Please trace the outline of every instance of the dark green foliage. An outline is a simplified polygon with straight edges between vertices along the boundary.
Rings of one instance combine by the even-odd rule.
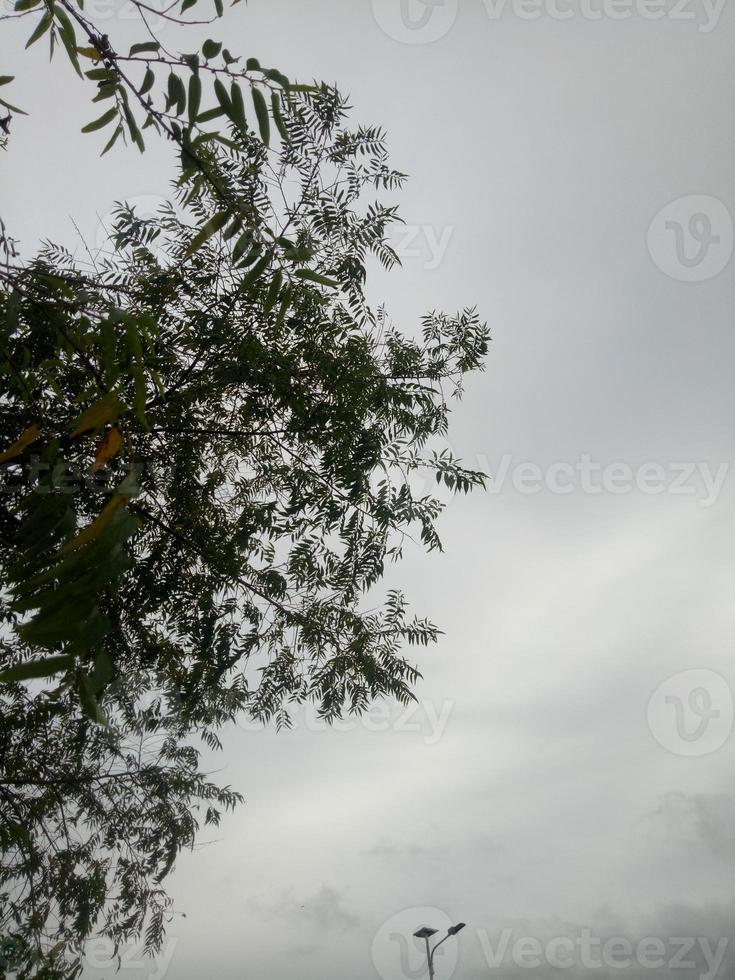
[[[32,697],[19,686],[6,691],[2,705],[8,722],[0,726],[0,754],[4,770],[0,785],[0,846],[4,855],[0,875],[0,928],[10,966],[18,966],[18,977],[68,978],[78,975],[84,940],[96,925],[117,944],[144,935],[147,948],[153,953],[160,947],[171,906],[162,885],[180,849],[193,846],[198,829],[207,823],[217,825],[221,811],[233,807],[242,798],[227,788],[214,787],[198,770],[198,752],[179,738],[179,724],[160,699],[154,699],[144,708],[135,703],[132,687],[116,696],[115,732],[78,717],[73,696],[62,692],[52,698]]]
[[[114,231],[115,252],[93,270],[78,268],[61,250],[49,248],[28,268],[14,272],[0,299],[5,331],[7,397],[0,414],[8,445],[34,425],[41,434],[7,464],[21,467],[5,499],[6,580],[19,636],[30,645],[74,655],[60,683],[79,685],[102,643],[116,672],[152,662],[159,686],[184,692],[193,717],[236,667],[249,666],[241,697],[251,712],[270,718],[292,699],[315,698],[327,718],[361,707],[381,693],[407,699],[416,671],[400,652],[402,642],[429,641],[436,633],[428,623],[404,622],[402,612],[360,612],[361,596],[381,579],[386,561],[399,557],[405,536],[415,532],[429,549],[437,547],[435,498],[412,495],[408,476],[428,463],[446,483],[464,491],[482,480],[450,458],[420,452],[432,439],[446,433],[448,410],[443,391],[459,392],[463,373],[479,366],[487,345],[486,331],[473,313],[426,316],[420,341],[404,337],[363,301],[364,264],[371,252],[391,264],[385,233],[396,211],[377,202],[359,206],[366,189],[393,186],[379,134],[349,136],[341,131],[342,102],[328,89],[290,101],[290,140],[275,159],[255,140],[233,134],[234,148],[202,147],[208,169],[242,207],[239,215],[220,210],[209,180],[187,172],[178,192],[198,224],[193,229],[170,209],[149,221],[121,206]],[[119,448],[94,477],[95,440],[113,429]],[[300,196],[285,207],[272,185],[287,189],[298,181]],[[202,641],[202,621],[216,622],[216,632]]]
[[[217,730],[241,713],[288,726],[290,705],[310,700],[326,719],[364,710],[375,697],[409,700],[419,670],[405,648],[433,642],[439,632],[429,621],[410,616],[402,592],[380,588],[387,564],[399,560],[406,538],[437,549],[438,499],[413,489],[412,476],[426,472],[461,493],[483,482],[443,448],[451,397],[460,397],[464,374],[482,367],[489,336],[473,311],[426,315],[417,336],[405,335],[364,300],[365,269],[373,258],[389,268],[398,261],[387,236],[398,212],[382,199],[405,179],[388,165],[383,133],[374,127],[346,128],[346,103],[332,88],[291,85],[281,73],[248,59],[244,70],[230,71],[239,59],[222,50],[223,67],[208,71],[221,50],[218,41],[171,66],[154,41],[135,44],[125,59],[93,31],[98,64],[86,74],[112,106],[88,130],[108,125],[143,149],[142,122],[170,135],[180,149],[175,202],[150,219],[119,205],[108,251],[87,267],[51,244],[24,265],[0,222],[0,311],[0,843],[7,855],[0,872],[0,934],[16,943],[23,977],[74,977],[84,940],[96,929],[121,942],[145,934],[150,950],[160,945],[169,904],[161,885],[181,848],[193,846],[200,805],[210,823],[238,797],[209,784],[199,771],[194,739],[217,748]],[[64,3],[34,5],[20,0],[67,49],[81,16]],[[151,108],[155,71],[164,65],[168,73],[162,108]],[[139,61],[144,73],[135,85],[120,65]],[[201,124],[216,117],[227,130],[207,131]],[[206,108],[205,68],[216,105]],[[248,113],[239,82],[251,88]]]

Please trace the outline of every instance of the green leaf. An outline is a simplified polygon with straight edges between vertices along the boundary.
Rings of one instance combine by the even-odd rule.
[[[220,79],[216,78],[213,85],[215,95],[220,105],[225,113],[230,117],[232,110],[232,106],[230,98],[224,85]]]
[[[99,81],[103,80],[110,81],[117,79],[117,73],[107,68],[93,68],[84,73],[89,80]]]
[[[91,102],[96,103],[112,97],[117,93],[118,87],[116,83],[108,83],[110,84],[105,84],[99,87],[98,93]]]
[[[187,10],[194,6],[197,0],[183,0],[181,7],[181,13],[183,13]]]
[[[223,58],[226,64],[229,65],[237,62],[241,60],[240,57],[234,57],[227,49],[223,49]]]
[[[264,75],[268,80],[275,81],[285,89],[288,89],[290,85],[290,79],[277,69],[268,69],[264,71]]]
[[[214,0],[215,8],[217,17],[223,17],[223,0]]]
[[[223,235],[224,240],[229,240],[242,230],[243,220],[242,218],[236,218],[227,229]]]
[[[0,76],[0,86],[7,84],[13,81],[15,76]]]
[[[40,0],[17,0],[14,6],[14,10],[17,12],[22,12],[28,10],[37,5],[42,1]]]
[[[115,130],[112,136],[108,142],[105,146],[100,155],[101,156],[108,152],[112,147],[124,130],[121,123]]]
[[[139,95],[144,95],[150,91],[155,81],[155,74],[149,65],[146,70],[141,88],[139,90]]]
[[[0,673],[0,683],[7,683],[48,677],[65,670],[72,666],[75,659],[69,655],[58,655],[23,663],[7,668]]]
[[[201,102],[202,88],[200,77],[196,74],[192,74],[189,79],[188,96],[188,112],[189,120],[192,125],[196,122]]]
[[[312,270],[304,268],[295,270],[294,275],[297,278],[313,282],[332,288],[338,287],[338,282],[332,279],[315,272]]]
[[[53,21],[53,15],[47,10],[43,15],[35,30],[33,31],[25,45],[26,49],[36,42],[50,27]]]
[[[76,36],[73,25],[66,14],[56,6],[55,13],[59,28],[59,34],[68,56],[79,77],[82,78],[83,74],[78,60]]]
[[[276,326],[279,327],[283,324],[290,302],[292,295],[292,287],[287,286],[283,293],[276,320]]]
[[[243,98],[242,93],[237,82],[232,82],[230,94],[231,100],[231,108],[230,117],[238,128],[243,134],[247,133],[247,123]]]
[[[256,263],[243,279],[240,286],[241,290],[247,290],[257,281],[270,264],[271,258],[271,254],[266,254]]]
[[[297,264],[302,264],[310,261],[314,256],[314,251],[305,246],[292,246],[284,249],[283,256],[287,260]]]
[[[23,115],[28,115],[25,111],[13,105],[2,99],[0,99],[0,104],[9,110],[17,113]]]
[[[171,73],[168,79],[168,97],[171,104],[176,103],[176,111],[177,115],[181,115],[185,109],[186,99],[186,91],[183,82],[179,76]]]
[[[118,111],[115,106],[107,111],[99,118],[87,124],[82,128],[81,133],[87,133],[92,132],[102,128],[118,116]]]
[[[283,276],[281,270],[277,270],[273,276],[271,283],[268,289],[264,303],[264,311],[267,316],[274,307],[279,295],[281,288]]]
[[[252,96],[259,127],[261,139],[265,145],[269,145],[270,135],[270,119],[265,98],[259,89],[253,87],[252,92]]]
[[[271,110],[273,118],[280,136],[284,143],[289,143],[289,137],[284,118],[281,111],[281,103],[279,94],[276,92],[271,93]]]
[[[96,723],[106,728],[110,728],[109,722],[98,702],[96,697],[90,680],[86,674],[80,673],[78,680],[77,691],[81,708],[86,716]]]
[[[258,59],[253,57],[251,57],[246,60],[246,71],[260,71],[261,67],[260,63]]]
[[[320,91],[316,85],[294,83],[287,86],[288,91],[300,93],[312,93]]]
[[[210,60],[218,55],[222,48],[222,44],[211,39],[207,39],[202,46],[202,52],[206,60]]]
[[[247,231],[239,238],[233,250],[232,257],[232,262],[236,263],[241,256],[244,255],[247,250],[252,248],[255,252],[256,256],[260,254],[260,248],[256,243],[254,246],[254,239],[251,231]]]
[[[197,118],[197,123],[202,123],[207,122],[224,114],[224,110],[221,108],[214,108],[201,113]]]
[[[130,49],[128,57],[131,57],[139,53],[148,52],[157,53],[160,49],[160,43],[153,41],[144,42],[133,44]]]
[[[91,687],[95,695],[98,695],[109,683],[113,675],[113,663],[108,653],[104,648],[100,648],[95,659],[94,669],[89,678]]]
[[[144,152],[145,147],[143,139],[138,127],[132,111],[126,102],[122,104],[124,112],[131,138],[138,147],[140,152]]]
[[[186,256],[190,256],[221,228],[228,221],[231,216],[229,211],[224,210],[214,215],[197,233],[190,243],[185,253]]]

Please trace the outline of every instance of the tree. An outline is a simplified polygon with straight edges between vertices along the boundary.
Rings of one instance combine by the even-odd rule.
[[[431,494],[412,490],[412,475],[427,468],[448,486],[463,493],[483,482],[443,448],[451,397],[461,397],[464,374],[482,367],[489,334],[473,310],[424,316],[419,337],[405,336],[363,296],[371,256],[390,268],[398,261],[387,238],[398,211],[382,197],[399,189],[405,176],[389,167],[383,133],[375,127],[348,128],[346,101],[330,86],[299,85],[250,61],[241,79],[252,85],[256,128],[249,127],[237,78],[222,84],[236,60],[212,41],[205,42],[202,57],[164,55],[155,40],[122,59],[80,12],[60,0],[42,7],[19,0],[17,10],[44,9],[33,35],[58,36],[76,67],[74,22],[83,28],[101,65],[86,72],[100,86],[95,101],[115,100],[104,119],[142,148],[135,134],[148,125],[170,135],[180,148],[175,200],[151,220],[120,204],[108,251],[84,266],[61,247],[47,245],[32,262],[20,263],[7,236],[0,274],[0,447],[5,480],[0,528],[2,753],[0,844],[10,853],[0,873],[1,931],[12,938],[23,976],[76,976],[84,940],[96,929],[121,942],[144,933],[150,950],[161,943],[168,905],[161,885],[179,850],[194,843],[199,805],[208,823],[239,799],[230,789],[218,789],[200,772],[193,737],[217,747],[217,731],[240,712],[287,726],[289,705],[312,700],[326,719],[364,710],[375,697],[409,700],[418,671],[404,647],[435,641],[437,627],[408,613],[404,594],[380,587],[387,563],[400,560],[405,540],[417,535],[428,550],[441,547],[434,524],[442,506]],[[151,72],[161,62],[185,67],[188,85],[171,72],[162,109],[153,107]],[[214,75],[215,109],[201,111],[201,75]],[[144,61],[144,80],[137,89],[119,65],[129,59]],[[202,127],[216,117],[227,121],[227,130],[208,133]],[[133,93],[146,119],[139,127],[129,104]],[[209,66],[222,53],[224,69]],[[260,89],[272,85],[270,105]]]

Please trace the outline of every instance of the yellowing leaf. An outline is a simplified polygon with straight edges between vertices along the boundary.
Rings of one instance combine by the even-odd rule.
[[[27,428],[24,432],[11,446],[0,455],[0,463],[4,463],[20,455],[26,447],[40,438],[41,433],[37,424],[34,424]]]
[[[129,497],[122,495],[114,495],[95,520],[84,528],[70,541],[63,547],[62,551],[69,551],[76,550],[92,541],[102,532],[118,509],[127,504]]]
[[[100,469],[111,459],[116,455],[120,448],[123,441],[121,432],[116,426],[107,431],[97,447],[95,458],[92,468],[92,472],[96,472]]]
[[[77,53],[91,60],[98,61],[100,60],[100,53],[96,48],[92,47],[77,47]]]
[[[94,403],[80,416],[72,433],[73,438],[87,431],[95,429],[106,423],[115,421],[125,407],[117,394],[113,392],[109,392]]]

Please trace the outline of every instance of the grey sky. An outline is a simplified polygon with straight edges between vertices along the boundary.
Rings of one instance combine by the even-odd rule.
[[[429,44],[400,20],[400,0],[250,0],[206,32],[299,78],[322,77],[350,93],[355,117],[387,128],[394,164],[412,176],[400,199],[406,224],[404,271],[374,274],[371,291],[408,330],[426,310],[477,305],[494,330],[486,374],[474,378],[453,419],[452,449],[496,476],[490,492],[450,503],[441,526],[445,555],[410,554],[397,574],[414,602],[446,631],[438,647],[420,656],[419,706],[411,716],[393,708],[342,731],[326,731],[301,714],[292,733],[235,729],[225,733],[221,778],[245,792],[247,804],[225,820],[216,841],[181,859],[171,883],[177,910],[163,964],[168,980],[223,978],[394,980],[421,976],[414,948],[402,960],[400,934],[462,918],[469,926],[438,961],[437,979],[708,977],[706,952],[677,953],[676,937],[730,938],[735,908],[732,772],[733,512],[734,286],[731,230],[716,203],[735,214],[734,10],[700,0],[563,0],[522,4],[461,0],[430,11],[425,30],[447,31]],[[14,119],[11,149],[2,159],[2,215],[28,252],[42,236],[76,246],[71,214],[89,241],[116,198],[154,200],[167,192],[171,151],[151,138],[146,156],[120,148],[98,163],[98,139],[78,135],[92,114],[81,84],[61,61],[49,70],[39,44],[28,57],[6,42],[3,70],[15,75],[31,120]],[[565,966],[517,964],[511,951],[491,966],[506,927],[541,944],[563,936],[577,943]],[[599,939],[628,940],[598,969],[583,960],[583,929]],[[700,214],[716,236],[700,260],[687,221]],[[130,26],[117,2],[108,33],[128,37]],[[717,200],[679,204],[669,219],[654,220],[669,202],[696,196]],[[734,974],[735,940],[719,961],[722,980]],[[123,977],[161,976],[155,965],[135,968],[129,959]],[[636,945],[645,937],[661,941],[646,954]],[[674,249],[677,221],[688,251]],[[86,978],[111,976],[90,966]]]

